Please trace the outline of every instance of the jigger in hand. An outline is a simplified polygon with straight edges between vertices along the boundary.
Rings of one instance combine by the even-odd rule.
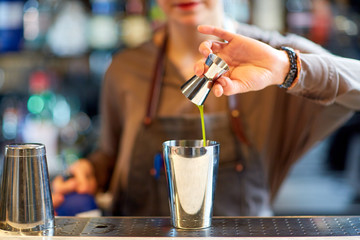
[[[217,79],[223,74],[229,70],[229,68],[225,61],[224,61],[219,57],[214,54],[210,53],[206,60],[205,64],[209,67],[207,71],[202,75],[198,76],[195,75],[184,84],[181,86],[181,90],[184,95],[192,102],[197,105],[203,105],[212,87],[215,80]]]

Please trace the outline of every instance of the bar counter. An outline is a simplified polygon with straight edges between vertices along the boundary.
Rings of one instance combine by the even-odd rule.
[[[0,230],[0,239],[4,240],[25,239],[51,239],[56,240],[65,239],[67,240],[80,239],[145,239],[149,240],[154,239],[253,239],[259,240],[262,239],[294,239],[298,240],[303,239],[360,239],[360,216],[316,216],[300,217],[297,216],[293,217],[214,217],[211,228],[195,230],[187,230],[177,229],[172,227],[170,218],[166,217],[106,217],[90,218],[68,217],[55,217],[55,231],[51,233],[46,233],[42,236],[29,236],[25,234],[4,232]]]

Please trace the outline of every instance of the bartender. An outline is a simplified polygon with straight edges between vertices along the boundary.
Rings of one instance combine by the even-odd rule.
[[[277,32],[265,31],[253,26],[239,23],[225,18],[221,0],[158,0],[159,5],[167,16],[166,25],[154,31],[152,40],[138,47],[116,53],[103,81],[101,104],[101,133],[98,149],[85,159],[80,159],[68,169],[75,177],[67,180],[59,176],[53,182],[53,199],[55,207],[62,204],[65,195],[71,192],[97,194],[107,192],[111,197],[109,215],[133,215],[152,216],[169,215],[167,190],[161,155],[163,141],[171,139],[201,139],[200,115],[197,107],[181,94],[180,86],[194,74],[194,66],[196,62],[196,73],[201,74],[203,70],[203,60],[197,61],[211,52],[219,55],[229,64],[230,70],[224,77],[220,78],[204,104],[206,131],[208,139],[220,142],[221,148],[219,171],[214,202],[214,215],[229,216],[268,216],[272,214],[271,204],[290,168],[304,153],[339,127],[360,107],[360,62],[335,56],[316,44],[296,35],[282,35]]]

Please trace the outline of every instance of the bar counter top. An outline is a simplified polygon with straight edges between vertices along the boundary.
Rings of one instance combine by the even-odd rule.
[[[253,239],[259,240],[264,239],[298,240],[307,239],[339,239],[343,240],[350,239],[360,239],[360,216],[294,216],[290,217],[214,217],[211,228],[195,230],[185,230],[172,227],[170,217],[103,217],[91,218],[69,217],[55,217],[55,230],[50,233],[43,233],[43,236],[28,236],[28,234],[14,233],[0,231],[0,239],[4,240],[25,239],[51,239],[56,240],[64,239],[68,240],[79,239],[144,239],[148,240],[157,239]]]

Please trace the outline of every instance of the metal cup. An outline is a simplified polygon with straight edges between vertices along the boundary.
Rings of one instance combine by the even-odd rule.
[[[52,202],[45,147],[43,144],[32,143],[30,144],[14,144],[5,146],[5,156],[3,164],[3,170],[1,186],[0,207],[0,229],[7,231],[14,232],[30,233],[37,235],[49,235],[54,227],[54,212]]]
[[[193,229],[206,228],[211,226],[213,204],[219,160],[219,156],[220,144],[214,141],[208,141],[205,148],[202,140],[171,140],[163,143],[163,150],[165,161],[165,167],[168,185],[170,210],[173,226],[177,228],[188,229]]]
[[[205,64],[209,67],[204,75],[198,76],[194,75],[194,76],[181,86],[181,90],[184,95],[192,102],[197,105],[203,105],[213,85],[213,82],[217,79],[223,74],[229,70],[229,68],[225,61],[224,61],[219,57],[211,53],[207,58]]]

